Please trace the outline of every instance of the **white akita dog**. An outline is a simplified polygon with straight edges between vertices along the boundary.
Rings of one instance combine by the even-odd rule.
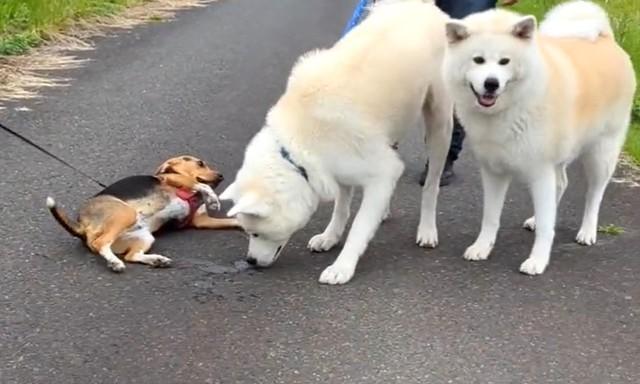
[[[537,33],[535,18],[501,10],[493,10],[471,15],[461,21],[452,20],[447,26],[449,46],[445,61],[446,78],[456,101],[456,111],[467,132],[471,147],[480,165],[484,192],[484,205],[481,231],[476,241],[466,250],[464,257],[469,260],[483,260],[488,257],[495,241],[506,191],[513,175],[528,183],[533,200],[535,216],[525,221],[525,227],[536,231],[535,241],[529,257],[521,264],[520,271],[527,274],[542,274],[548,264],[554,235],[557,205],[567,186],[566,166],[578,157],[583,164],[588,186],[583,220],[576,239],[579,244],[590,245],[596,242],[599,207],[606,187],[614,170],[628,129],[636,82],[630,57],[616,44],[607,15],[599,6],[587,1],[571,1],[550,10]]]
[[[268,113],[265,124],[248,145],[243,164],[234,181],[221,195],[221,199],[231,199],[235,202],[228,215],[235,215],[249,236],[248,262],[261,266],[271,266],[293,233],[305,226],[321,201],[335,200],[332,217],[324,232],[311,238],[307,247],[314,251],[327,251],[339,242],[348,220],[354,187],[363,187],[363,199],[343,248],[335,262],[323,271],[318,281],[329,284],[344,284],[352,278],[358,261],[389,210],[390,199],[404,166],[394,146],[415,123],[422,112],[427,129],[426,138],[430,163],[428,178],[422,193],[422,205],[417,241],[420,246],[433,247],[437,246],[436,205],[440,179],[450,141],[452,126],[452,101],[444,85],[442,64],[446,47],[445,23],[449,18],[429,1],[410,0],[380,3],[373,8],[369,16],[330,49],[315,51],[302,56],[292,70],[285,92]]]

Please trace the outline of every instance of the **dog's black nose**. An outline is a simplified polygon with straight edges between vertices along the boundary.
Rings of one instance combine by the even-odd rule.
[[[498,79],[493,77],[490,77],[485,80],[484,85],[485,90],[490,93],[494,93],[500,86],[499,80]]]
[[[249,265],[255,266],[257,263],[257,259],[253,258],[247,258],[246,260],[248,264],[251,264]]]

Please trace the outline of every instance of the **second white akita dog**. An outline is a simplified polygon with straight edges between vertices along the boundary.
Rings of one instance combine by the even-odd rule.
[[[537,232],[529,258],[521,264],[520,271],[531,275],[543,273],[548,264],[554,235],[557,205],[567,186],[566,166],[580,156],[587,180],[586,202],[582,224],[576,239],[579,244],[592,245],[596,240],[599,207],[606,187],[614,170],[628,129],[636,81],[630,57],[616,44],[607,15],[599,6],[587,1],[572,1],[558,6],[550,11],[537,32],[535,18],[501,10],[486,11],[447,24],[447,33],[450,43],[445,63],[447,83],[451,85],[456,104],[456,111],[467,132],[471,147],[480,165],[484,192],[484,205],[481,231],[476,241],[466,250],[464,257],[469,260],[483,260],[488,257],[496,238],[506,191],[513,175],[519,177],[529,184],[536,215],[525,222],[524,226]]]
[[[338,243],[346,227],[354,187],[363,187],[363,200],[343,248],[335,262],[322,272],[320,282],[330,284],[344,284],[352,278],[358,261],[389,209],[390,198],[404,166],[394,146],[414,124],[422,110],[427,130],[426,139],[430,164],[428,177],[422,195],[422,205],[417,241],[420,246],[433,247],[437,246],[436,207],[439,182],[450,141],[452,126],[452,101],[444,85],[442,66],[446,46],[445,23],[449,18],[430,2],[411,0],[378,4],[366,19],[331,48],[304,55],[293,68],[285,92],[268,114],[264,126],[248,145],[243,164],[234,181],[221,195],[221,199],[231,199],[235,202],[228,215],[235,215],[249,236],[248,262],[261,266],[271,265],[294,232],[305,226],[321,200],[335,200],[333,216],[324,232],[311,238],[307,247],[315,251],[327,251]]]

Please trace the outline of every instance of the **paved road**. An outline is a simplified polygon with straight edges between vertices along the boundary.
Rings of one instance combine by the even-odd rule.
[[[161,271],[130,265],[123,275],[109,273],[100,259],[91,256],[55,224],[43,208],[45,195],[52,194],[68,208],[99,189],[96,184],[0,131],[0,157],[3,171],[0,180],[0,383],[409,383],[640,383],[640,238],[639,191],[620,184],[611,185],[602,214],[603,221],[625,227],[625,235],[602,238],[598,246],[586,249],[573,244],[581,203],[581,175],[576,173],[561,209],[557,240],[548,273],[534,279],[516,272],[531,245],[532,235],[518,228],[531,209],[522,187],[510,191],[502,231],[492,259],[483,263],[467,263],[460,256],[474,237],[479,223],[481,194],[478,176],[468,152],[458,167],[462,180],[443,191],[440,207],[441,248],[427,252],[413,245],[419,190],[414,181],[422,163],[418,134],[402,146],[408,166],[394,199],[393,219],[382,227],[350,284],[342,287],[320,286],[316,279],[337,253],[310,255],[305,249],[306,239],[321,229],[328,217],[328,207],[295,239],[273,269],[257,272],[221,273],[244,255],[247,240],[238,232],[211,233],[194,231],[164,235],[154,249],[177,260],[176,268]],[[71,87],[48,92],[45,99],[27,104],[33,112],[3,111],[2,121],[105,183],[129,174],[150,172],[162,159],[179,152],[191,152],[216,162],[229,177],[240,165],[243,148],[281,91],[290,67],[298,55],[311,48],[330,45],[338,36],[355,1],[334,0],[314,1],[286,0],[273,1],[223,0],[204,9],[183,12],[175,22],[149,26],[99,42],[88,67],[68,73],[76,79]]]

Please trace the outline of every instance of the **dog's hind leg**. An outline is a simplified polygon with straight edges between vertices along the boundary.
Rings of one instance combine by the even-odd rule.
[[[151,247],[155,240],[154,236],[148,230],[140,230],[135,233],[135,237],[128,240],[128,249],[123,259],[128,262],[145,264],[154,267],[168,267],[171,263],[171,259],[161,255],[153,254],[148,254],[146,253]]]
[[[587,188],[584,212],[581,226],[576,238],[576,242],[583,245],[592,245],[596,243],[599,211],[602,199],[608,184],[615,170],[625,135],[624,134],[612,137],[601,138],[589,147],[584,150],[581,160],[582,161],[587,181]]]
[[[375,234],[384,216],[397,182],[404,169],[404,165],[394,150],[386,145],[376,153],[376,161],[382,166],[375,169],[376,173],[369,176],[368,180],[363,186],[363,197],[361,205],[356,215],[344,246],[335,262],[323,271],[319,279],[320,283],[333,284],[343,284],[349,281],[353,276],[358,260]]]
[[[108,267],[115,272],[122,272],[125,268],[125,264],[113,253],[112,246],[123,232],[136,223],[136,210],[123,208],[113,214],[105,220],[100,233],[91,236],[88,240],[88,246],[93,250],[100,254],[107,262]]]
[[[438,243],[438,236],[436,222],[437,201],[440,187],[440,179],[443,171],[450,145],[453,126],[453,106],[445,87],[440,84],[435,84],[430,91],[423,107],[423,114],[425,126],[425,145],[429,163],[429,168],[422,192],[421,210],[416,242],[419,246],[434,248]]]
[[[568,164],[563,164],[556,166],[556,204],[559,205],[568,184],[568,180],[566,170]],[[535,231],[535,216],[532,216],[523,222],[523,228],[531,231]]]
[[[308,243],[308,247],[311,251],[318,252],[323,252],[329,250],[338,243],[346,227],[350,214],[350,209],[354,188],[349,186],[340,185],[334,204],[334,207],[331,219],[323,233],[313,236]]]

